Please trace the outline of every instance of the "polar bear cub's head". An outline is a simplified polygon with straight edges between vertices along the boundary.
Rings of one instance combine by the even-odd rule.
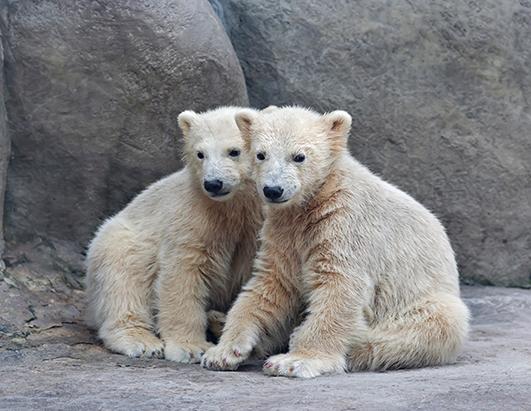
[[[301,203],[311,196],[326,178],[335,159],[347,151],[347,140],[351,125],[351,116],[343,111],[336,111],[322,115],[313,111],[299,107],[289,107],[277,108],[273,106],[260,112],[244,109],[236,114],[236,121],[254,159],[253,175],[258,191],[267,204],[282,205]]]
[[[202,113],[197,113],[193,111],[184,111],[178,117],[178,123],[183,133],[184,139],[184,158],[187,165],[207,196],[218,201],[225,201],[233,196],[238,190],[243,182],[248,181],[250,177],[250,157],[235,121],[235,114],[243,109],[240,107],[222,107]],[[253,109],[246,109],[251,113]]]

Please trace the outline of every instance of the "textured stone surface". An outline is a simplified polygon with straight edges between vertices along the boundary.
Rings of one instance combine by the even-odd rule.
[[[272,410],[329,409],[333,410],[376,409],[410,410],[414,409],[437,410],[500,410],[522,410],[531,408],[531,356],[529,319],[531,315],[531,291],[483,287],[465,287],[463,295],[474,316],[471,338],[457,364],[443,367],[375,373],[361,373],[323,377],[312,380],[293,380],[263,376],[257,363],[247,365],[239,372],[214,372],[205,370],[196,365],[177,365],[161,360],[132,360],[120,355],[111,354],[95,343],[93,337],[69,314],[56,318],[56,326],[36,327],[24,338],[9,338],[0,353],[0,409],[13,410],[44,409],[161,409],[242,410],[255,409]]]
[[[247,98],[242,72],[229,40],[207,1],[166,0],[160,1],[141,0],[61,1],[57,0],[27,1],[10,0],[8,45],[11,57],[6,63],[7,105],[13,156],[9,165],[6,210],[6,236],[9,244],[22,244],[40,236],[57,243],[68,241],[78,250],[86,244],[101,219],[115,212],[148,184],[180,167],[177,115],[184,109],[202,110],[224,104],[246,104]]]
[[[0,266],[0,347],[4,347],[14,339],[37,338],[41,334],[53,329],[60,328],[67,324],[77,324],[81,317],[81,308],[80,303],[82,299],[81,284],[83,272],[83,268],[68,244],[62,245],[53,245],[49,242],[40,241],[33,244],[27,243],[14,248],[10,247],[4,256],[4,261]]]
[[[7,6],[6,8],[7,3],[0,1],[0,256],[1,258],[4,248],[3,225],[3,219],[4,199],[10,150],[10,141],[7,132],[7,121],[4,97],[5,92],[4,73],[4,50],[3,43],[5,39],[4,36],[4,32],[7,26],[6,22]]]
[[[354,116],[351,151],[373,170],[412,194],[438,214],[446,225],[457,253],[464,281],[508,285],[530,286],[531,262],[531,92],[531,2],[511,0],[410,2],[406,0],[390,1],[226,0],[212,0],[223,5],[223,18],[243,67],[251,103],[256,106],[297,103],[321,110],[346,109]]]

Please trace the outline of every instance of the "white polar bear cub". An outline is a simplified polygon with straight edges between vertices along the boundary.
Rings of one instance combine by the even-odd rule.
[[[186,165],[182,170],[155,183],[139,195],[123,210],[102,224],[88,250],[86,287],[88,324],[97,330],[106,347],[114,351],[131,356],[161,357],[180,362],[199,362],[201,355],[212,344],[206,341],[207,310],[226,311],[250,275],[256,250],[256,236],[262,222],[261,207],[253,182],[249,179],[251,161],[234,118],[238,107],[224,107],[200,114],[188,111],[179,114],[178,121],[184,136],[184,157]]]
[[[460,296],[455,258],[444,228],[434,215],[408,195],[373,174],[350,155],[346,146],[352,118],[346,112],[338,111],[323,115],[302,108],[288,107],[260,114],[245,109],[235,118],[255,157],[254,176],[258,190],[267,206],[261,244],[252,277],[229,312],[219,344],[207,351],[202,361],[203,366],[214,369],[234,369],[246,359],[265,334],[286,338],[290,332],[288,353],[270,357],[264,364],[265,374],[295,377],[310,377],[347,370],[375,370],[436,365],[454,361],[467,335],[469,313]],[[302,309],[303,321],[296,323]]]

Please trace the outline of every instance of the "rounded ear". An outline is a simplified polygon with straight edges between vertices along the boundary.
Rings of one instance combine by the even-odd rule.
[[[277,110],[280,108],[274,105],[271,105],[261,110],[262,113],[266,113],[266,114]]]
[[[235,120],[238,127],[244,138],[248,137],[250,134],[252,125],[256,119],[257,113],[255,110],[249,109],[242,109],[235,114]]]
[[[340,137],[341,136],[347,137],[351,127],[352,119],[350,115],[346,111],[338,110],[330,113],[324,114],[323,118],[328,127],[329,135]]]
[[[327,130],[327,134],[329,139],[332,152],[337,153],[343,152],[347,147],[347,140],[349,132],[351,128],[352,118],[347,112],[339,110],[323,115],[323,120],[325,123]]]
[[[178,124],[182,131],[185,137],[188,133],[190,129],[198,120],[198,114],[193,111],[189,110],[188,110],[179,114],[178,119]]]

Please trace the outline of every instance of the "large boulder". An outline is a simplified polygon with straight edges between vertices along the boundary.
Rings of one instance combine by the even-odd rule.
[[[531,45],[531,2],[526,0],[444,1],[424,2],[369,0],[356,1],[214,0],[223,5],[224,20],[245,74],[251,104],[259,107],[271,104],[302,104],[321,110],[346,109],[354,116],[351,149],[355,156],[377,173],[409,192],[440,216],[447,228],[456,251],[463,281],[490,284],[530,286],[531,260]]]
[[[8,247],[36,241],[35,237],[61,245],[72,244],[79,252],[88,241],[101,219],[116,212],[146,185],[181,167],[177,114],[186,109],[202,110],[225,104],[245,105],[247,101],[244,79],[237,59],[228,37],[207,1],[168,0],[34,1],[10,0],[8,8],[9,27],[6,41],[9,51],[6,55],[7,108],[12,151],[8,174],[5,217]],[[0,139],[2,133],[0,104]]]

